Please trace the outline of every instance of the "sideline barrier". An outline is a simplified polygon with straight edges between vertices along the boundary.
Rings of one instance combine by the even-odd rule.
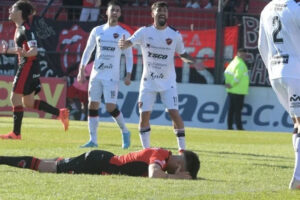
[[[66,106],[66,83],[64,79],[58,78],[40,78],[42,90],[39,94],[35,96],[35,99],[39,99],[44,100],[55,107],[62,108]],[[0,116],[12,116],[12,111],[10,99],[10,95],[12,88],[13,76],[0,76]],[[25,108],[24,116],[27,117],[50,118],[56,118],[50,114],[38,111],[34,109],[29,109]]]
[[[227,94],[223,85],[193,84],[184,84],[178,83],[179,105],[179,111],[187,127],[209,128],[220,129],[227,129],[227,119],[228,103]],[[293,127],[292,122],[288,114],[283,108],[277,99],[272,89],[268,87],[250,87],[249,94],[245,99],[245,104],[242,111],[242,119],[245,130],[249,130],[291,132]],[[139,117],[137,102],[138,98],[139,82],[133,82],[130,86],[126,86],[121,82],[117,103],[127,123],[138,123]],[[154,106],[151,118],[151,125],[170,125],[172,124],[168,115],[165,111],[160,99],[158,98]],[[100,121],[113,121],[110,115],[105,112],[105,107],[103,101],[100,110]]]

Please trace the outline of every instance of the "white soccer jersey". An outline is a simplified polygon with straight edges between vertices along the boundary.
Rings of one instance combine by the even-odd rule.
[[[266,66],[268,70],[269,76],[270,79],[283,78],[281,77],[298,78],[299,80],[300,70],[300,3],[296,3],[295,0],[273,0],[264,8],[261,14],[260,21],[260,25],[258,47],[259,51]]]
[[[147,88],[148,90],[157,91],[163,91],[171,88],[172,87],[176,88],[176,76],[174,62],[174,56],[176,51],[179,55],[185,53],[184,45],[181,34],[178,31],[168,27],[163,30],[157,30],[153,25],[148,27],[143,27],[136,31],[129,39],[134,45],[137,44],[141,46],[142,53],[143,57],[143,73],[141,83],[141,89]]]
[[[118,42],[125,34],[125,39],[131,36],[125,29],[118,25],[111,27],[107,24],[99,26],[95,27],[90,34],[87,44],[82,57],[81,63],[84,67],[87,65],[91,55],[96,47],[96,52],[94,64],[90,77],[91,79],[95,78],[105,80],[119,81],[120,77],[120,58],[123,52],[124,52],[126,59],[126,70],[131,73],[132,69],[133,61],[132,48],[129,48],[123,51],[118,47]]]

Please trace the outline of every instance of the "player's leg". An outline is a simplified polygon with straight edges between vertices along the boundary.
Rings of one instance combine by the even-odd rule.
[[[34,100],[34,96],[41,91],[41,87],[39,78],[33,78],[29,83],[28,81],[28,86],[26,86],[27,90],[23,98],[23,102],[26,107],[32,108],[54,115],[59,119],[60,119],[63,125],[65,131],[69,130],[68,129],[69,123],[69,110],[66,108],[59,109],[53,106],[42,100]]]
[[[300,79],[281,78],[279,79],[275,79],[270,81],[271,85],[277,96],[280,102],[289,114],[294,120],[295,124],[295,127],[298,127],[298,132],[296,136],[293,136],[293,145],[295,153],[295,160],[294,171],[292,179],[289,186],[290,189],[300,189],[300,134],[299,130],[300,114],[300,108],[298,104],[300,97],[300,89],[298,86]],[[295,142],[294,140],[295,137]]]
[[[24,168],[28,169],[35,170],[37,171],[41,162],[42,161],[38,158],[29,156],[0,156],[0,164],[5,165],[11,166],[13,167]]]
[[[13,114],[13,131],[7,134],[0,135],[0,138],[5,139],[21,139],[21,130],[22,122],[24,111],[22,101],[22,94],[18,94],[14,92],[11,93],[11,98],[10,98],[12,106]]]
[[[95,150],[88,152],[76,157],[63,159],[57,162],[57,173],[69,173],[82,174],[80,173],[87,174],[97,174],[99,175],[103,173],[117,174],[118,173],[116,165],[110,165],[109,160],[115,155],[110,152],[105,151],[101,150]]]
[[[106,103],[106,109],[110,114],[118,125],[121,131],[122,135],[122,148],[127,149],[130,145],[130,132],[127,128],[125,122],[122,112],[118,109],[116,105],[118,94],[119,87],[119,83],[115,81],[102,81],[104,85],[104,99]]]
[[[174,132],[176,136],[177,140],[178,147],[179,151],[180,152],[186,149],[185,138],[185,133],[184,124],[182,119],[178,111],[178,100],[177,89],[175,88],[169,88],[171,89],[161,92],[160,93],[161,99],[168,111],[172,120],[174,128]]]
[[[103,87],[101,81],[96,79],[90,79],[89,88],[89,92],[88,115],[88,127],[89,131],[90,139],[87,143],[79,147],[82,147],[80,148],[93,147],[98,147],[97,137],[97,133],[99,122],[99,113],[98,111],[101,100],[102,90],[103,92]]]
[[[143,148],[149,148],[150,146],[150,135],[151,131],[150,124],[150,118],[153,105],[156,99],[157,93],[155,92],[149,91],[145,89],[141,90],[140,89],[138,103],[140,116],[139,123],[139,130],[140,140],[142,144]]]

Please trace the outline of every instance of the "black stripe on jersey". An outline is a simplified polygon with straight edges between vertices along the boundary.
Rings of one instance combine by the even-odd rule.
[[[179,32],[177,29],[171,26],[168,27],[176,32]]]

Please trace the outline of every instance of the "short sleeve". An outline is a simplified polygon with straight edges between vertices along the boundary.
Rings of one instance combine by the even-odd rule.
[[[185,49],[182,36],[178,31],[177,40],[176,47],[175,51],[180,55],[185,53]]]

